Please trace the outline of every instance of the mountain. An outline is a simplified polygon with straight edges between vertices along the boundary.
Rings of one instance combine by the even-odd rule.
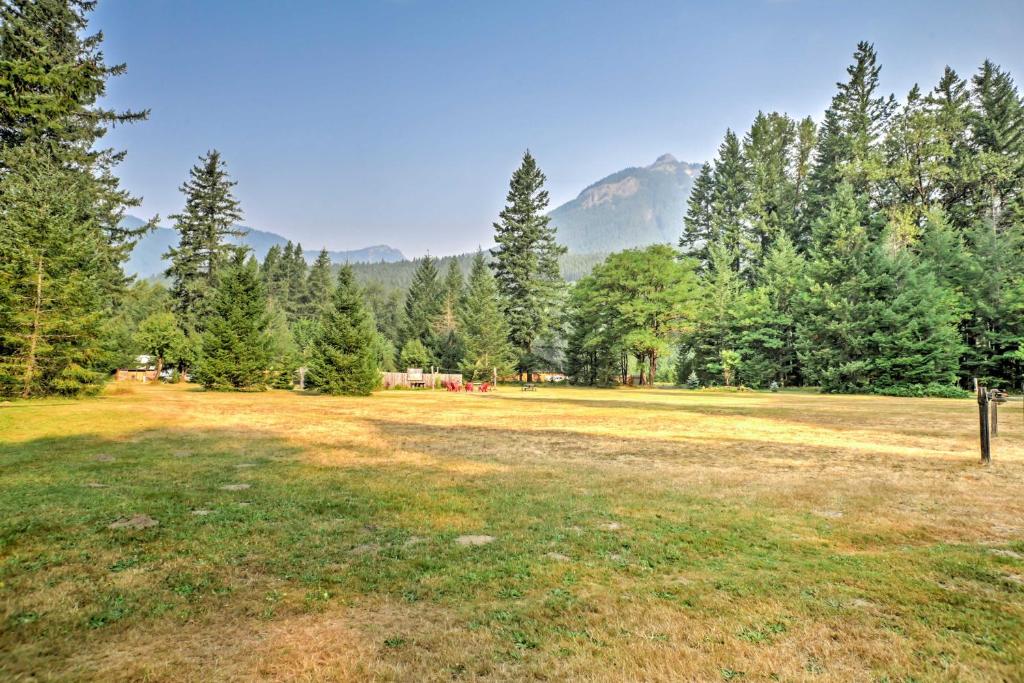
[[[172,228],[158,227],[142,238],[136,246],[125,266],[125,272],[143,277],[160,276],[167,266],[162,257],[168,249],[177,244],[177,234]],[[346,251],[327,251],[333,263],[373,263],[401,261],[405,258],[401,251],[386,245],[376,245],[361,249]],[[285,246],[288,240],[275,233],[257,230],[243,226],[238,227],[249,231],[244,237],[232,241],[249,246],[258,259],[262,261],[269,249],[274,245]],[[135,216],[126,216],[121,223],[127,227],[134,228],[142,226],[145,222]],[[318,254],[319,250],[303,250],[307,261],[312,262]]]
[[[558,231],[558,241],[576,253],[609,252],[657,243],[676,243],[682,231],[687,199],[694,180],[702,165],[677,161],[671,154],[663,154],[650,166],[626,168],[587,187],[574,199],[556,208],[549,214]]]

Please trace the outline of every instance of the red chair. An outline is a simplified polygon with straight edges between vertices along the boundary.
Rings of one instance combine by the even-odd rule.
[[[481,393],[485,393],[489,391],[490,387],[489,383],[484,382],[480,388]]]
[[[466,392],[471,392],[473,391],[473,387],[471,382],[466,382],[464,386]]]

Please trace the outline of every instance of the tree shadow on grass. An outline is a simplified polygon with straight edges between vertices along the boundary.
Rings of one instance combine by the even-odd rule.
[[[678,414],[682,413],[714,417],[727,417],[761,419],[803,427],[810,426],[839,432],[866,431],[890,434],[911,433],[905,429],[906,415],[889,410],[884,403],[873,404],[867,403],[856,408],[848,405],[827,405],[829,398],[823,395],[814,410],[809,412],[805,406],[755,402],[747,406],[719,405],[706,403],[694,404],[682,402],[673,403],[624,399],[592,399],[557,396],[547,397],[530,396],[528,400],[549,405],[563,405],[594,409],[612,408],[627,411]],[[951,426],[948,412],[928,414],[928,419],[950,430],[951,437],[973,434],[972,429],[976,428],[976,408],[968,400],[948,404],[958,409],[959,422]],[[506,394],[495,393],[488,399],[508,401],[522,400]],[[884,402],[900,400],[889,397],[862,397]],[[922,430],[912,433],[921,436],[935,435],[928,431]]]

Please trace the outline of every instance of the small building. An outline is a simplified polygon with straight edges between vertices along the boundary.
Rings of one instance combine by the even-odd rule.
[[[115,375],[115,381],[120,382],[128,382],[132,381],[145,383],[157,381],[159,378],[156,369],[138,368],[132,369],[117,369]]]

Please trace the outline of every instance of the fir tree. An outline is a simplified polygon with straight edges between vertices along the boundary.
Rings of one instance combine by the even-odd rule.
[[[873,201],[877,199],[877,186],[886,173],[881,143],[896,104],[892,95],[886,97],[878,93],[881,66],[877,64],[877,56],[872,43],[860,42],[854,54],[854,63],[847,68],[848,81],[837,83],[838,92],[833,98],[820,131],[815,165],[811,174],[809,202],[812,222],[824,214],[839,184],[845,182],[851,185],[863,211],[868,211]]]
[[[288,298],[287,287],[287,281],[284,276],[285,270],[283,263],[283,251],[280,245],[275,244],[269,248],[261,266],[261,278],[270,301],[280,306],[285,306]]]
[[[811,285],[804,298],[804,312],[799,328],[801,361],[808,378],[827,391],[885,391],[910,387],[951,386],[956,377],[960,347],[956,332],[956,315],[948,292],[939,287],[931,271],[917,263],[913,255],[890,239],[871,241],[849,184],[842,183],[826,215],[816,224],[815,243],[809,265]]]
[[[289,241],[284,250],[282,258],[282,264],[287,285],[287,295],[285,303],[285,310],[288,321],[292,323],[305,314],[309,304],[309,297],[307,287],[307,275],[308,267],[305,260],[301,244],[293,244]]]
[[[730,266],[734,272],[739,273],[751,262],[751,245],[747,239],[746,218],[746,205],[749,199],[748,184],[748,171],[738,137],[729,129],[719,149],[715,165],[712,199],[711,230],[715,242],[728,254]]]
[[[442,311],[435,327],[438,344],[436,355],[439,367],[452,371],[460,367],[463,354],[465,350],[459,323],[459,312],[463,303],[465,284],[460,266],[456,260],[451,260],[442,285],[443,297]]]
[[[753,272],[750,279],[756,279],[756,273],[774,243],[781,237],[792,233],[796,210],[796,191],[790,176],[790,158],[796,139],[796,124],[787,116],[776,113],[764,114],[759,112],[743,142],[743,156],[746,162],[749,197],[743,207],[746,215],[743,222],[748,230],[744,243],[751,255]]]
[[[32,396],[59,391],[69,395],[97,390],[100,378],[95,369],[104,366],[106,354],[94,321],[111,318],[128,282],[120,267],[140,235],[152,225],[129,231],[120,224],[125,209],[140,202],[121,189],[113,170],[124,154],[98,145],[109,126],[145,119],[148,112],[119,112],[98,106],[109,79],[124,73],[125,65],[106,65],[101,50],[102,34],[89,34],[87,17],[94,3],[69,0],[9,0],[0,4],[0,210],[4,224],[0,240],[0,361],[1,392]]]
[[[432,353],[438,346],[436,325],[443,312],[444,296],[443,286],[440,280],[435,259],[427,255],[419,262],[405,300],[405,314],[400,333],[400,340],[403,346],[411,339],[417,339]]]
[[[266,390],[272,363],[272,339],[268,331],[269,317],[266,297],[255,259],[246,259],[244,251],[238,250],[228,263],[219,263],[216,285],[209,299],[209,313],[201,339],[200,357],[193,377],[209,390]]]
[[[165,274],[172,281],[171,293],[177,315],[184,330],[203,332],[207,318],[207,308],[216,283],[219,269],[231,261],[240,248],[228,242],[229,238],[242,236],[246,233],[235,225],[242,215],[239,204],[233,195],[232,188],[236,183],[229,178],[219,152],[214,150],[201,157],[199,163],[190,169],[190,178],[179,188],[185,196],[185,207],[182,213],[172,216],[179,238],[178,245],[172,248],[163,256],[171,262]]]
[[[972,95],[975,105],[970,120],[972,138],[977,148],[977,162],[980,174],[980,186],[975,198],[985,210],[979,217],[989,221],[997,229],[1004,229],[1024,219],[1024,108],[1011,76],[987,59],[972,80]]]
[[[556,306],[560,298],[562,281],[559,271],[558,259],[567,250],[557,243],[555,229],[546,213],[549,200],[547,191],[542,188],[547,179],[528,150],[512,176],[505,206],[494,226],[497,246],[492,252],[494,259],[491,264],[502,300],[503,311],[509,327],[510,340],[518,352],[520,369],[528,372],[532,363],[535,342],[551,329],[556,317]]]
[[[684,218],[684,227],[683,234],[679,241],[679,245],[684,255],[696,258],[703,268],[709,263],[709,245],[717,240],[712,230],[711,222],[714,182],[711,164],[704,163],[694,182],[687,201],[687,212]]]
[[[93,196],[89,181],[79,173],[60,168],[46,152],[35,154],[32,147],[24,146],[6,158],[19,161],[1,177],[3,208],[0,212],[0,395],[27,397],[57,393],[72,395],[96,392],[102,385],[102,376],[89,369],[101,352],[99,335],[106,305],[103,278],[107,273],[104,235],[95,223],[86,219]]]
[[[489,378],[496,367],[499,375],[507,374],[513,367],[515,361],[514,352],[509,340],[509,328],[501,310],[498,290],[482,252],[478,251],[474,258],[466,289],[465,300],[459,319],[465,345],[462,363],[462,372],[471,380],[483,380]]]
[[[326,249],[322,249],[311,267],[306,281],[307,297],[307,305],[304,312],[307,317],[319,317],[327,308],[330,304],[333,287],[331,269],[331,259]]]
[[[270,341],[270,355],[269,376],[268,381],[272,387],[282,389],[291,389],[296,382],[298,369],[303,359],[296,338],[288,324],[286,315],[277,304],[270,301],[267,330]]]
[[[372,319],[364,304],[362,295],[355,283],[351,266],[343,265],[339,271],[330,306],[322,318],[311,352],[306,379],[306,385],[328,394],[341,395],[369,395],[380,383],[380,373],[377,363],[376,333]]]

